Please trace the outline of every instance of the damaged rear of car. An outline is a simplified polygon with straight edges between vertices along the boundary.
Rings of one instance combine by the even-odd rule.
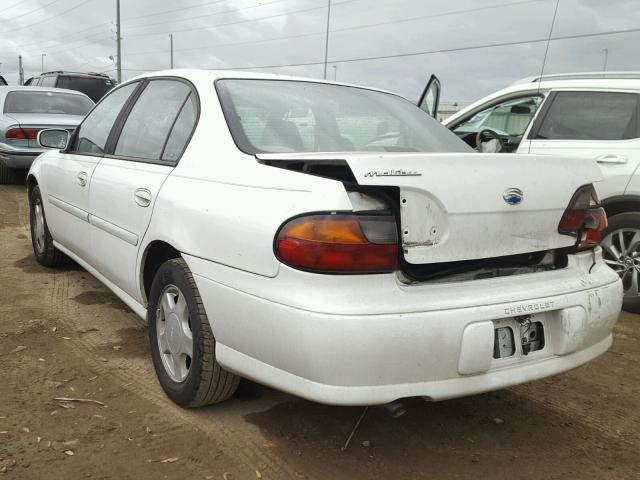
[[[438,400],[483,392],[542,378],[579,366],[605,352],[613,342],[611,332],[621,307],[620,279],[602,261],[599,232],[607,225],[591,183],[602,178],[596,164],[549,157],[478,155],[423,111],[393,94],[348,86],[268,77],[222,78],[214,84],[236,150],[227,172],[202,169],[199,179],[219,181],[211,203],[229,201],[233,185],[243,185],[231,212],[224,213],[225,239],[217,239],[215,227],[204,226],[208,213],[197,214],[203,235],[212,242],[193,254],[183,254],[196,279],[216,337],[216,360],[227,370],[309,399],[334,404],[379,404],[414,395]],[[199,195],[196,187],[180,203]],[[171,176],[163,189],[173,190]],[[247,183],[247,176],[261,181]]]

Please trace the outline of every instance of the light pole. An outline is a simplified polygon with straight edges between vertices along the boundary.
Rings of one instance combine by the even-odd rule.
[[[606,72],[607,70],[608,58],[609,49],[607,48],[602,49],[602,50],[604,53],[604,59],[603,72]]]
[[[170,68],[172,69],[174,68],[174,64],[173,45],[173,34],[169,34],[170,42]]]
[[[326,81],[327,77],[327,63],[328,59],[329,37],[330,20],[331,8],[331,0],[328,0],[327,13],[326,30],[325,45],[324,68],[324,73],[323,77]]]
[[[117,81],[119,85],[122,81],[122,65],[121,58],[122,54],[121,49],[121,33],[120,10],[120,0],[116,0],[116,19],[117,53],[117,62],[116,66],[117,74]]]
[[[338,80],[337,79],[337,65],[333,64],[335,65],[332,65],[332,67],[334,71],[334,81]]]
[[[44,58],[46,55],[46,53],[42,53],[41,56],[41,73],[44,73]]]

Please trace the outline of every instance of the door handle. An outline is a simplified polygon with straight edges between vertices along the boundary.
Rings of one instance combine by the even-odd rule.
[[[83,171],[77,174],[77,182],[79,186],[84,187],[86,186],[87,180],[87,173]]]
[[[596,162],[603,164],[625,164],[629,161],[627,157],[623,156],[609,154],[607,155],[603,155],[596,158]]]
[[[148,189],[144,188],[140,188],[135,190],[134,195],[134,199],[137,204],[142,207],[146,207],[150,205],[152,197],[151,193]]]

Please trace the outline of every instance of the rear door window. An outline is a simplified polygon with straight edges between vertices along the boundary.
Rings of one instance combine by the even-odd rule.
[[[146,87],[134,105],[125,122],[115,148],[114,155],[149,160],[160,160],[165,143],[177,117],[191,92],[191,88],[185,83],[175,80],[153,80]]]
[[[603,92],[567,92],[563,91],[556,94],[534,138],[544,140],[624,140],[638,137],[638,95],[631,93]]]
[[[96,77],[81,75],[60,75],[56,86],[59,88],[64,88],[79,91],[86,94],[88,96],[95,102],[99,100],[109,91],[114,87],[110,78],[104,77]]]
[[[179,159],[187,144],[195,126],[197,118],[197,107],[195,95],[192,93],[184,105],[174,124],[162,154],[162,161],[173,162]]]

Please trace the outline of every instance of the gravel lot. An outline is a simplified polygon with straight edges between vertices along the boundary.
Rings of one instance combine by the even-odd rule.
[[[346,454],[339,451],[360,410],[319,405],[250,383],[243,383],[236,397],[223,405],[186,412],[168,401],[157,383],[149,355],[145,324],[96,280],[78,267],[49,271],[36,264],[30,246],[26,190],[22,185],[0,186],[0,291],[4,293],[0,308],[0,479],[160,478],[179,479],[349,479],[394,478],[591,479],[640,479],[640,317],[623,313],[616,328],[613,349],[589,365],[551,379],[488,394],[433,404],[416,399],[406,400],[407,413],[396,421],[377,408],[370,411]],[[92,399],[105,405],[55,400],[66,397]]]

